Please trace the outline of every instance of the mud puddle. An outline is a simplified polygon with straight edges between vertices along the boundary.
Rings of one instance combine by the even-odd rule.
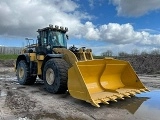
[[[134,115],[137,116],[143,116],[144,118],[144,119],[148,120],[146,119],[155,120],[159,120],[160,116],[160,90],[153,90],[153,91],[145,93],[143,93],[136,96],[140,99],[148,98],[138,107],[137,111],[135,111]]]
[[[110,106],[108,107],[113,108],[126,109],[127,111],[137,118],[141,118],[143,120],[143,119],[146,120],[159,120],[160,116],[160,90],[152,90],[152,91],[144,93],[139,94],[134,97],[123,100],[125,101],[120,101],[116,103],[118,104],[110,104]]]

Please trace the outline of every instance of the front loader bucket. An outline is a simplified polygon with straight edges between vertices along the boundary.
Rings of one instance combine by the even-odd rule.
[[[83,61],[75,62],[75,64],[69,69],[68,76],[68,90],[72,97],[88,102],[97,107],[100,107],[99,104],[100,103],[110,104],[109,103],[108,101],[117,101],[117,99],[124,99],[125,97],[129,97],[133,96],[137,93],[148,91],[148,89],[144,87],[140,80],[129,63],[129,62],[113,59],[103,59],[101,60],[97,60]]]

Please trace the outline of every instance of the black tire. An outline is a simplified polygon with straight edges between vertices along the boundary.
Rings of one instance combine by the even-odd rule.
[[[69,66],[67,62],[64,60],[60,58],[53,58],[49,60],[45,63],[45,65],[43,71],[43,78],[45,87],[48,92],[55,93],[65,93],[67,89],[68,74],[68,70]]]
[[[17,76],[17,77],[19,84],[24,85],[31,85],[35,83],[36,79],[37,76],[32,76],[30,75],[29,66],[25,60],[21,60],[21,62],[20,60],[17,66],[17,74],[16,72]]]

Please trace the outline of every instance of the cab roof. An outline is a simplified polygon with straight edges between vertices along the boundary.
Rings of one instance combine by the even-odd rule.
[[[68,29],[69,28],[65,27],[60,26],[60,27],[56,25],[55,26],[54,28],[53,25],[49,25],[49,27],[41,28],[43,29],[38,29],[37,33],[38,32],[47,31],[57,31],[66,33],[68,30]]]

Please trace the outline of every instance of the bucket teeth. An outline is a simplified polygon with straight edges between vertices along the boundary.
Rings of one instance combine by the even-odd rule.
[[[110,100],[116,102],[118,101],[114,99],[113,99]]]
[[[106,99],[101,99],[102,103],[107,104],[108,104],[110,103],[104,100]]]
[[[125,93],[121,94],[125,96],[123,97],[131,98],[130,94],[128,93]]]
[[[121,99],[124,100],[123,96]]]
[[[146,87],[145,89],[144,87],[143,92],[148,92],[149,91]]]
[[[141,92],[146,92],[146,90],[144,89],[140,89]]]
[[[124,100],[125,98],[126,97],[131,98],[131,96],[135,96],[136,94],[140,94],[142,92],[146,92],[149,90],[145,88],[143,89],[133,89],[129,91],[123,92],[124,93],[120,92],[115,94],[116,93],[111,94],[113,95],[107,96],[104,98],[99,98],[95,100],[92,100],[91,104],[97,107],[100,107],[99,103],[108,104],[109,104],[109,101],[117,102],[117,99],[121,99]]]
[[[110,97],[110,101],[118,102],[117,101],[117,100],[113,98]]]
[[[128,95],[128,96],[125,97],[131,98],[132,97]]]
[[[100,107],[101,106],[97,103],[93,101],[92,100],[91,104],[96,107]]]
[[[146,91],[151,91],[149,89],[145,88]]]
[[[124,100],[123,96],[124,98],[124,96],[120,94],[118,95],[116,95],[118,99],[123,99]]]
[[[139,94],[142,92],[139,90],[135,90],[136,93]]]
[[[133,92],[129,92],[131,96],[135,96],[136,94],[136,93],[132,91]]]

